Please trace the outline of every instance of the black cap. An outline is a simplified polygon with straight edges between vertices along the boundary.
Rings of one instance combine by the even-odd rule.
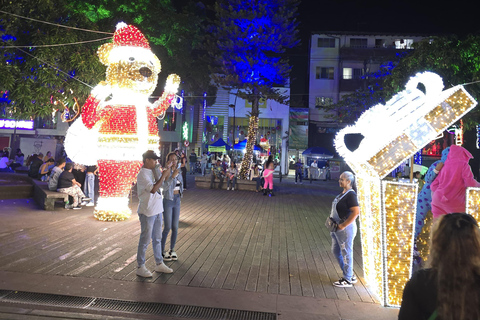
[[[143,161],[145,161],[147,159],[152,159],[157,160],[161,158],[152,150],[148,150],[148,151],[144,153],[142,157],[143,157]]]

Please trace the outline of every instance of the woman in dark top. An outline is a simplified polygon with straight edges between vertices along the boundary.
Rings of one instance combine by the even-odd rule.
[[[426,319],[457,320],[475,320],[480,319],[480,231],[477,221],[470,215],[463,213],[453,213],[441,217],[435,224],[432,231],[432,241],[429,261],[431,268],[417,271],[405,286],[401,308],[399,314],[399,319],[403,320]]]
[[[186,174],[187,170],[186,166],[187,160],[186,156],[184,152],[182,152],[180,159],[180,169],[182,174],[183,182],[183,190],[187,190],[187,176]]]
[[[339,186],[343,188],[342,193],[337,196],[333,202],[330,216],[338,225],[338,230],[335,232],[331,232],[332,242],[332,252],[336,258],[343,272],[343,276],[337,281],[332,284],[337,287],[350,287],[358,281],[353,273],[353,243],[357,232],[356,219],[360,213],[356,192],[355,176],[350,171],[345,171],[340,175]]]

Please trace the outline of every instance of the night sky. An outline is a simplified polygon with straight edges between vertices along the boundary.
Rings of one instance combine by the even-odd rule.
[[[299,16],[298,16],[300,35],[302,43],[298,48],[289,51],[291,63],[293,67],[291,78],[292,99],[303,97],[306,103],[308,85],[307,78],[309,37],[312,32],[327,31],[349,31],[384,32],[406,34],[420,34],[431,35],[454,34],[461,36],[480,32],[479,12],[475,5],[464,0],[448,2],[442,1],[407,0],[403,1],[365,1],[331,0],[327,1],[317,0],[302,0],[299,9]],[[305,103],[304,107],[309,107]]]

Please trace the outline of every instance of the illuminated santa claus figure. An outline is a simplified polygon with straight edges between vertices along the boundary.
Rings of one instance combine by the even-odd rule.
[[[146,38],[136,27],[122,22],[118,24],[112,43],[103,44],[97,52],[101,62],[107,66],[106,81],[99,84],[94,88],[82,108],[81,116],[70,128],[66,136],[65,147],[68,156],[75,162],[87,165],[99,164],[99,196],[94,213],[96,218],[103,221],[117,221],[127,219],[131,213],[128,204],[130,190],[142,165],[142,155],[147,149],[159,151],[159,139],[156,117],[163,115],[175,97],[181,79],[176,74],[168,75],[164,93],[156,102],[150,103],[148,99],[156,87],[161,67],[160,61],[152,51]]]

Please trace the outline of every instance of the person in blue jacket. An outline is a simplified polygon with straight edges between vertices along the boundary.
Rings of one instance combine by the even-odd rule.
[[[450,147],[448,147],[442,151],[442,156],[440,160],[434,162],[429,168],[425,176],[425,183],[418,196],[417,201],[417,206],[415,224],[415,239],[417,239],[424,225],[424,221],[427,213],[431,210],[432,195],[431,194],[430,186],[433,182],[437,176],[443,164],[447,159],[448,154],[450,150]]]

